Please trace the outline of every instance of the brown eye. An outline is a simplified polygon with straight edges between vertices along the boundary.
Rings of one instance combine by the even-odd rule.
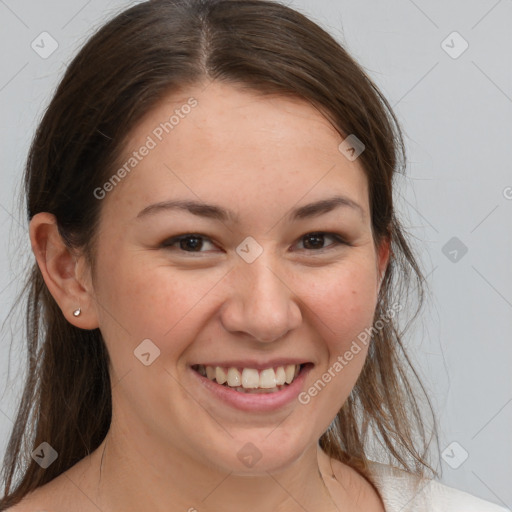
[[[332,233],[318,232],[310,233],[304,235],[301,239],[304,244],[304,248],[308,250],[319,250],[326,249],[332,246],[336,246],[342,244],[346,244],[343,239],[337,235]],[[332,243],[328,246],[324,248],[325,238],[334,240],[334,243]]]
[[[203,240],[201,237],[190,236],[179,239],[179,245],[180,249],[185,250],[190,249],[195,252],[200,251],[203,244]]]
[[[207,251],[201,251],[205,243],[209,243],[213,246],[212,242],[208,238],[198,234],[187,234],[174,237],[162,243],[162,247],[167,249],[171,248],[175,248],[176,244],[180,244],[176,248],[184,252],[194,252],[198,253]]]

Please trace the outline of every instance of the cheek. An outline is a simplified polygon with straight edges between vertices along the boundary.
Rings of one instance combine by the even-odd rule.
[[[155,263],[152,258],[127,257],[113,251],[102,262],[103,275],[99,276],[98,300],[103,307],[99,307],[100,323],[105,339],[114,340],[123,339],[123,343],[132,346],[132,350],[144,339],[149,338],[163,351],[179,352],[185,348],[185,343],[201,325],[199,315],[204,315],[204,306],[207,302],[209,293],[222,279],[225,272],[210,269],[203,272],[178,270],[168,265]]]
[[[376,276],[370,264],[364,264],[362,259],[350,265],[347,262],[336,271],[331,270],[327,280],[316,279],[316,284],[309,283],[312,290],[309,306],[314,312],[310,319],[314,324],[314,333],[319,337],[318,349],[321,356],[317,370],[309,379],[304,392],[299,397],[299,402],[307,407],[311,407],[318,422],[319,428],[325,430],[351,393],[364,365],[370,341],[369,331],[372,326],[377,297],[376,288]],[[309,278],[304,283],[304,287],[308,285]]]
[[[317,319],[315,323],[323,326],[324,338],[333,349],[343,350],[346,345],[363,330],[372,324],[377,299],[376,276],[370,260],[366,265],[362,259],[358,263],[355,259],[353,264],[341,266],[336,270],[327,269],[315,276],[306,274],[301,281],[302,296],[306,298],[307,305]]]

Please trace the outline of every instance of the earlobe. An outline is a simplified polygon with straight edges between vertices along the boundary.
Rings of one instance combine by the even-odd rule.
[[[77,273],[79,267],[76,256],[64,242],[59,232],[55,216],[46,212],[37,213],[31,220],[29,231],[32,249],[45,282],[49,291],[59,306],[64,316],[71,324],[83,329],[93,329],[98,327],[96,311],[91,294],[92,290],[90,283],[82,283]],[[82,311],[80,315],[74,313],[78,310]],[[90,292],[87,288],[91,288]]]

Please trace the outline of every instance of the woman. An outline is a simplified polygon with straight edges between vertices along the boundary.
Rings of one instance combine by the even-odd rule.
[[[31,243],[36,260],[28,283],[30,375],[6,456],[4,510],[124,510],[233,510],[498,511],[504,509],[433,481],[428,451],[430,444],[408,375],[397,318],[408,302],[408,283],[421,291],[422,277],[393,209],[392,181],[403,160],[403,137],[388,104],[362,70],[326,32],[297,12],[278,3],[254,0],[196,1],[155,0],[129,8],[94,35],[70,65],[38,129],[29,156],[25,180]],[[20,446],[34,404],[36,420],[28,454]],[[377,453],[367,436],[372,434],[387,448],[389,463],[372,462]],[[23,455],[31,462],[14,487],[13,474]]]

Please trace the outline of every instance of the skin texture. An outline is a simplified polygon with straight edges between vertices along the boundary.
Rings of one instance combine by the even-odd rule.
[[[26,500],[57,509],[73,504],[75,510],[199,510],[203,511],[268,510],[383,510],[381,501],[368,483],[346,465],[333,463],[341,484],[330,482],[329,458],[319,449],[317,442],[349,395],[359,375],[367,353],[366,346],[306,406],[296,400],[273,412],[240,411],[218,400],[203,388],[189,366],[197,363],[249,359],[264,361],[293,356],[315,364],[302,388],[306,390],[346,352],[359,333],[372,324],[380,282],[390,255],[387,241],[376,248],[372,236],[367,179],[357,159],[350,162],[337,148],[343,139],[317,109],[299,99],[265,96],[231,85],[211,81],[167,97],[138,124],[126,147],[127,158],[151,137],[158,143],[102,200],[96,275],[92,275],[83,258],[69,254],[58,235],[53,215],[38,213],[30,223],[30,241],[47,285],[69,323],[84,329],[100,328],[112,361],[113,424],[105,440],[95,452]],[[193,200],[220,205],[238,216],[234,222],[203,218],[184,211],[164,210],[137,219],[138,213],[150,204],[173,199]],[[315,217],[291,221],[287,216],[291,209],[342,194],[359,205],[360,209],[344,206]],[[158,141],[152,131],[192,97],[199,103]],[[150,339],[160,350],[159,356],[147,367],[133,354],[143,339]],[[263,250],[251,264],[244,260],[235,249],[250,235]],[[252,467],[246,467],[236,455],[247,442],[256,446],[262,458]],[[194,253],[191,243],[162,246],[167,239],[189,233],[201,234],[203,245]],[[326,232],[320,241],[304,236],[313,232]],[[327,233],[339,234],[348,244],[335,242]],[[77,318],[72,313],[79,304],[83,312]]]

